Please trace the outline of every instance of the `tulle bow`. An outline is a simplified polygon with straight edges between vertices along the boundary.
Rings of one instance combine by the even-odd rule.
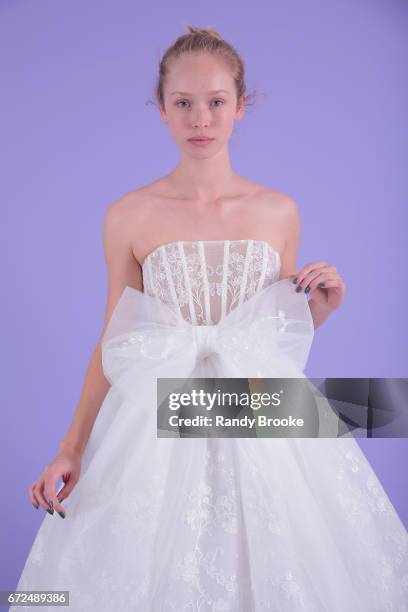
[[[141,381],[150,378],[155,385],[157,378],[187,378],[196,376],[233,377],[291,377],[301,376],[307,361],[314,334],[313,322],[307,298],[303,293],[296,293],[294,286],[289,279],[283,279],[262,289],[234,308],[214,325],[193,325],[182,318],[179,305],[167,304],[157,298],[127,286],[124,290],[113,312],[102,340],[102,363],[104,373],[108,380],[130,399],[137,399]]]

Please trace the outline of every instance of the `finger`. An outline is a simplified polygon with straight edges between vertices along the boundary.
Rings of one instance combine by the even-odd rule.
[[[71,473],[68,478],[59,492],[58,491],[57,497],[61,500],[66,499],[69,495],[74,487],[77,480]]]
[[[58,490],[57,497],[60,503],[66,499],[68,497],[69,493],[66,483],[59,491]]]
[[[330,264],[326,261],[312,261],[311,263],[307,264],[296,273],[297,278],[303,278],[313,270],[317,270],[321,268],[326,268],[330,267]]]
[[[341,281],[338,277],[327,275],[322,275],[313,280],[309,285],[305,288],[306,293],[313,293],[317,289],[323,288],[325,289],[334,287],[341,286]],[[322,287],[318,286],[322,283],[324,284]]]
[[[34,490],[35,482],[28,487],[29,496],[32,504],[36,509],[39,509],[39,504],[34,493]]]
[[[43,491],[44,487],[44,482],[43,478],[39,479],[34,486],[34,493],[36,498],[38,502],[41,507],[48,511],[49,510],[49,506],[46,499],[45,499]]]
[[[325,278],[338,277],[336,270],[333,265],[328,267],[322,267],[318,269],[311,270],[310,272],[305,275],[298,275],[297,282],[297,290],[300,291],[305,289],[309,285],[317,278],[321,279],[318,282],[324,281]]]
[[[68,473],[63,474],[62,479],[63,483],[61,487],[57,493],[57,497],[60,503],[67,497],[67,484],[69,481],[71,475],[68,471]]]
[[[45,481],[44,492],[46,498],[49,504],[50,510],[54,510],[62,517],[60,518],[65,518],[66,513],[64,507],[60,503],[57,496],[55,490],[58,479],[55,475],[51,475],[47,477]]]
[[[333,288],[345,286],[343,284],[336,279],[329,279],[325,281],[324,282],[324,287],[322,288]],[[320,288],[318,285],[314,288]]]

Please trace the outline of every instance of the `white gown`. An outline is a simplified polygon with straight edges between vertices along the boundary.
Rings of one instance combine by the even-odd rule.
[[[144,293],[127,286],[116,306],[103,339],[103,369],[112,385],[101,407],[84,454],[80,479],[69,497],[63,503],[68,513],[65,519],[45,513],[16,590],[70,590],[70,609],[74,612],[267,612],[406,612],[408,608],[408,533],[363,453],[353,437],[329,437],[337,423],[323,402],[320,408],[321,438],[157,438],[156,378],[220,377],[302,377],[313,337],[313,324],[307,298],[287,279],[279,280],[280,254],[265,241],[249,240],[176,241],[155,248],[143,263]]]

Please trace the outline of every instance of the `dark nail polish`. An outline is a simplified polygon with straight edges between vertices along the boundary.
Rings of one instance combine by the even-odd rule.
[[[296,292],[299,293],[303,289],[301,285],[300,285],[296,288]]]
[[[320,282],[318,285],[319,288],[323,288],[325,284],[323,283],[325,282]]]
[[[307,293],[310,291],[310,286],[308,286],[306,287],[304,292]]]
[[[63,499],[62,497],[58,497],[57,500],[58,498],[59,503],[61,503]]]
[[[32,502],[32,504],[34,507],[34,508],[38,509],[39,507],[39,505]]]
[[[58,511],[58,514],[63,518],[65,518],[66,515],[62,512]]]
[[[53,515],[54,514],[54,510],[51,511],[48,507],[46,510],[49,514]]]
[[[293,284],[296,284],[298,279],[296,276],[292,281]]]

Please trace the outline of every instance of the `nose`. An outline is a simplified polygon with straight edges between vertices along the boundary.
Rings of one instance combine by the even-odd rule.
[[[195,127],[207,127],[209,124],[209,117],[207,113],[207,109],[202,109],[201,112],[198,110],[193,119],[192,124]]]
[[[208,127],[209,123],[210,122],[203,119],[198,119],[192,123],[194,128],[199,128]]]
[[[193,325],[192,328],[193,342],[194,340],[197,350],[197,354],[199,358],[203,358],[208,356],[216,352],[217,346],[217,341],[218,331],[216,325]]]

